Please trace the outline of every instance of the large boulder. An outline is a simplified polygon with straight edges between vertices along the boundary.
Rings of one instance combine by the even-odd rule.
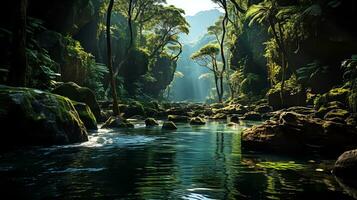
[[[73,104],[75,108],[78,113],[80,118],[84,124],[87,129],[92,130],[97,130],[97,122],[95,117],[90,108],[84,103],[83,103],[72,101]]]
[[[344,178],[349,178],[349,179],[357,177],[357,149],[354,150],[348,151],[347,151],[340,155],[334,166],[333,172],[336,176]]]
[[[294,112],[281,112],[278,116],[278,120],[270,120],[260,125],[248,129],[243,132],[242,139],[242,145],[244,148],[268,151],[279,153],[293,154],[314,153],[312,152],[323,154],[335,155],[352,148],[356,148],[357,132],[356,128],[345,123],[344,124],[328,120],[323,120],[306,115],[298,114]]]
[[[70,82],[61,85],[55,88],[55,89],[51,92],[59,95],[64,96],[74,101],[81,102],[87,104],[91,110],[98,121],[102,120],[100,108],[96,98],[94,92],[88,88],[79,86],[76,83]]]
[[[2,129],[2,136],[1,143],[2,147],[6,146],[27,145],[42,145],[63,144],[67,144],[87,141],[88,139],[86,129],[71,101],[68,98],[34,89],[24,88],[17,88],[4,86],[0,86],[0,125]]]

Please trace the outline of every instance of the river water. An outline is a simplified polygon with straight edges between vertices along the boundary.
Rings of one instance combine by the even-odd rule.
[[[22,149],[8,153],[0,153],[0,189],[2,196],[11,199],[187,199],[290,199],[351,199],[330,173],[334,160],[324,160],[317,157],[305,158],[296,158],[258,153],[242,150],[240,143],[240,135],[243,129],[252,125],[248,123],[233,127],[228,127],[222,122],[211,122],[204,126],[191,126],[186,124],[178,125],[178,131],[163,131],[159,128],[145,128],[143,123],[138,122],[135,129],[129,130],[109,130],[101,129],[91,134],[89,142],[81,144],[64,146],[60,147],[56,146],[43,148],[38,147]]]

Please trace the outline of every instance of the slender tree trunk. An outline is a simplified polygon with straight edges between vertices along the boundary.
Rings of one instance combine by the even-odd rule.
[[[12,64],[9,75],[8,81],[9,85],[19,87],[25,87],[27,84],[27,79],[28,63],[26,53],[26,30],[27,12],[27,8],[28,0],[17,0],[16,16],[14,29],[13,34],[13,39],[14,37],[13,43],[14,47]]]
[[[133,34],[132,19],[132,14],[133,0],[130,0],[129,3],[128,18],[128,24],[130,36],[130,42],[128,48],[127,52],[128,51],[129,52],[133,45],[133,40],[134,42],[133,36],[134,38]]]
[[[226,27],[228,18],[228,14],[227,5],[224,5],[225,13],[225,15],[222,21],[222,36],[220,46],[222,62],[223,64],[221,74],[221,87],[220,85],[221,90],[221,94],[220,101],[222,101],[223,93],[224,95],[223,80],[222,75],[226,70],[226,65],[227,65],[225,57],[224,44],[226,33]]]
[[[113,112],[115,116],[118,116],[119,114],[119,110],[117,96],[115,79],[113,69],[112,51],[111,42],[111,35],[110,31],[111,23],[111,16],[114,3],[114,0],[110,0],[110,2],[108,6],[107,15],[106,33],[107,35],[107,45],[108,61],[108,65],[109,73],[111,81],[112,94],[113,102]]]
[[[217,62],[216,58],[213,55],[212,59],[213,69],[215,82],[216,90],[219,102],[222,102],[222,90],[220,90],[219,83],[219,74]]]

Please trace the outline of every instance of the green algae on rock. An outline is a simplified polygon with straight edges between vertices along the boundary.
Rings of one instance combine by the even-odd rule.
[[[86,129],[71,101],[68,98],[53,94],[34,89],[26,88],[17,88],[4,86],[0,86],[0,102],[1,106],[0,111],[0,123],[3,130],[3,138],[1,143],[5,146],[34,145],[70,144],[71,143],[83,142],[88,140]]]

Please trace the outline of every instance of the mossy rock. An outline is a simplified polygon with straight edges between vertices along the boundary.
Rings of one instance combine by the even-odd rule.
[[[86,104],[78,102],[72,101],[73,104],[75,108],[78,113],[80,118],[84,124],[87,129],[92,130],[97,130],[97,122],[95,117],[90,108]]]
[[[134,128],[134,125],[128,121],[124,118],[120,116],[111,116],[102,126],[101,128],[109,129],[116,128]]]
[[[177,128],[177,127],[174,122],[170,121],[166,121],[166,123],[165,121],[162,127],[162,129],[167,130],[176,130]]]
[[[330,111],[324,116],[325,119],[329,119],[337,117],[339,118],[346,119],[350,116],[350,112],[346,110],[340,109],[334,109]]]
[[[72,103],[68,98],[34,89],[24,88],[17,88],[4,86],[0,86],[0,122],[2,129],[2,146],[33,145],[37,145],[68,144],[87,141],[88,139],[87,132],[85,127]]]
[[[122,113],[124,113],[124,116],[122,117],[129,118],[137,115],[144,116],[146,115],[145,110],[143,106],[140,102],[136,101],[132,101],[126,104],[119,104],[119,108]]]
[[[206,122],[203,118],[199,117],[195,117],[191,119],[190,122],[191,125],[205,125],[206,123]]]
[[[348,103],[348,96],[350,92],[350,90],[349,89],[341,88],[337,88],[330,90],[327,94],[327,101],[329,102],[334,101],[338,101],[343,103],[347,105]]]
[[[327,104],[330,102],[341,102],[344,106],[348,105],[349,101],[348,102],[348,97],[350,93],[350,90],[345,88],[334,88],[328,92],[315,98],[314,105],[316,109],[318,109]]]
[[[74,101],[75,101],[87,104],[90,108],[97,120],[100,121],[102,120],[100,108],[96,98],[94,92],[88,88],[79,86],[76,83],[70,82],[60,85],[51,92],[59,95],[64,96]]]

